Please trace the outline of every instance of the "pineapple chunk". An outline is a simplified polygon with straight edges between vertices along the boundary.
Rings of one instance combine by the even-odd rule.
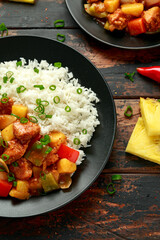
[[[140,98],[140,107],[142,116],[145,126],[148,136],[160,136],[160,102],[156,101],[158,100],[147,98],[148,99]]]
[[[20,192],[28,192],[29,187],[29,183],[27,181],[17,180],[17,183],[16,190]]]
[[[153,137],[149,137],[147,134],[144,124],[143,120],[140,116],[133,131],[127,146],[126,151],[127,152],[147,160],[160,164],[160,138],[158,139]]]
[[[10,141],[15,138],[13,131],[13,124],[10,124],[10,125],[6,127],[6,128],[2,130],[1,134],[2,138],[6,141]]]
[[[28,110],[29,109],[25,106],[21,105],[13,105],[12,108],[12,113],[20,117],[20,118],[25,117],[26,117]]]
[[[57,164],[57,169],[60,174],[66,174],[66,173],[70,174],[76,171],[77,168],[75,163],[72,162],[65,158],[61,159],[60,159]]]
[[[13,197],[23,200],[28,199],[30,195],[28,191],[29,189],[29,183],[27,181],[17,180],[17,184],[16,188],[14,188],[10,191],[9,195],[12,197]]]
[[[107,12],[112,13],[115,11],[116,11],[120,4],[120,0],[105,0],[104,2],[106,9]]]
[[[15,121],[16,121],[17,118],[11,115],[0,115],[0,129],[4,129],[5,128],[9,125]]]
[[[52,132],[49,134],[50,138],[51,141],[49,145],[53,148],[56,147],[60,146],[61,144],[66,142],[66,137],[62,132],[58,132],[54,131],[56,132]]]
[[[109,30],[109,22],[107,20],[104,26],[104,29]]]
[[[121,6],[121,9],[124,14],[133,15],[131,16],[139,17],[143,11],[144,9],[144,5],[141,3],[135,3],[131,4],[130,3],[126,4],[122,4]]]
[[[98,12],[97,13],[95,4],[84,4],[85,11],[90,15],[94,17],[101,18],[106,18],[107,17],[107,13],[105,12]]]

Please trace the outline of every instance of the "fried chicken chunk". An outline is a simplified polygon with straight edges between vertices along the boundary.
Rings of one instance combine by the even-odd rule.
[[[148,10],[143,12],[142,17],[144,20],[146,28],[148,32],[153,32],[157,31],[160,27],[160,9],[157,5],[156,7],[153,7],[149,9]]]
[[[21,180],[29,180],[27,179],[31,178],[32,174],[32,165],[29,161],[24,158],[19,159],[17,162],[16,160],[17,166],[15,165],[16,166],[10,165],[10,167],[9,168],[12,173],[14,173],[15,177]]]
[[[114,29],[121,30],[122,30],[127,27],[127,25],[129,18],[120,10],[122,9],[118,9],[113,13],[108,15],[109,26],[109,30],[112,31],[116,30]]]
[[[9,98],[9,101],[5,103],[2,103],[0,100],[0,114],[11,114],[12,110],[13,100]]]

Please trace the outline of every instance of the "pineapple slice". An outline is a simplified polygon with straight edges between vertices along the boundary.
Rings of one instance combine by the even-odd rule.
[[[142,118],[140,116],[133,131],[127,146],[126,151],[127,152],[150,161],[160,164],[160,137],[155,139],[154,137],[149,137],[145,128],[145,126]]]
[[[147,98],[148,99],[140,98],[140,107],[142,116],[145,126],[148,136],[160,136],[160,102],[156,101],[158,100]]]

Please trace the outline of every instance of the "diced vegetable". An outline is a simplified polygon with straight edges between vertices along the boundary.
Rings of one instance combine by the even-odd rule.
[[[21,118],[24,117],[26,117],[28,110],[29,109],[25,106],[21,105],[16,105],[16,104],[12,106],[12,114],[14,114]]]
[[[120,4],[120,1],[118,0],[104,0],[104,2],[106,9],[107,12],[112,13],[115,11],[116,11]]]
[[[40,176],[40,172],[43,170],[39,167],[35,166],[33,166],[32,172],[33,170],[33,175],[35,178],[39,178]]]
[[[64,144],[61,144],[61,145],[58,151],[58,154],[60,158],[66,158],[72,162],[75,163],[77,160],[79,156],[79,151],[76,150],[71,148]]]
[[[49,192],[53,190],[59,189],[59,186],[54,177],[52,173],[49,173],[44,176],[46,177],[42,179],[42,186],[45,192]]]
[[[130,3],[132,4],[128,3],[130,4],[123,4],[121,5],[121,9],[124,14],[133,15],[131,16],[139,17],[143,11],[144,7],[145,6],[141,3],[132,3],[134,4]]]
[[[56,147],[60,146],[62,144],[60,143],[65,143],[66,141],[66,136],[61,132],[53,132],[49,134],[50,138],[50,142],[51,141],[49,145],[53,148]]]
[[[6,127],[6,128],[2,130],[1,134],[3,139],[6,141],[10,141],[14,139],[15,137],[13,131],[13,124],[10,124],[10,125]]]
[[[128,23],[128,28],[130,35],[134,35],[132,36],[136,35],[141,34],[146,32],[145,24],[144,23],[143,18],[138,18],[136,19],[130,20]]]
[[[8,183],[10,182],[4,180],[0,180],[0,197],[7,197],[9,193],[9,191],[10,191],[12,187],[12,183]]]
[[[76,164],[65,158],[61,159],[60,159],[57,164],[57,169],[60,174],[70,174],[76,171],[77,167]]]
[[[0,115],[0,129],[4,129],[5,128],[9,125],[15,121],[16,121],[17,118],[11,115]]]
[[[88,4],[84,4],[85,11],[90,15],[95,17],[102,18],[103,18],[107,17],[107,13],[106,12],[98,13],[97,14],[96,9],[94,5]]]
[[[13,197],[23,200],[28,199],[30,195],[28,191],[29,191],[29,183],[27,181],[17,180],[17,184],[16,188],[14,188],[10,191],[9,195],[12,197]]]
[[[61,189],[65,189],[69,188],[72,183],[72,180],[69,174],[63,174],[62,176],[61,174],[59,181],[59,185]]]
[[[29,187],[29,183],[27,181],[17,180],[17,185],[16,190],[20,192],[28,192]]]
[[[27,152],[30,150],[34,143],[40,140],[42,136],[39,134],[37,134],[30,142],[27,149]]]

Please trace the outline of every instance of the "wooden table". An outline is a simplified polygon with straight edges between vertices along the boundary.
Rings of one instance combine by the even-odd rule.
[[[0,218],[0,239],[5,240],[12,240],[22,239],[27,240],[58,239],[68,240],[81,239],[132,239],[136,240],[145,239],[160,239],[160,167],[157,165],[130,155],[125,153],[125,149],[129,138],[139,115],[139,96],[160,98],[160,87],[157,83],[141,78],[136,74],[133,83],[124,77],[124,72],[134,72],[137,66],[146,66],[159,64],[160,48],[148,50],[124,50],[111,47],[98,42],[83,32],[73,20],[66,7],[64,0],[37,0],[35,5],[16,3],[0,0],[0,23],[4,22],[9,30],[9,35],[34,35],[47,37],[55,39],[58,32],[66,35],[66,44],[74,48],[91,60],[101,72],[108,83],[110,87],[115,100],[118,121],[117,134],[111,156],[105,168],[94,184],[76,200],[61,209],[39,216],[17,219]],[[110,181],[111,175],[116,173],[122,174],[123,179],[121,184],[116,184],[117,191],[115,195],[111,196],[107,194],[106,187]],[[57,31],[53,26],[53,22],[58,19],[65,19],[65,28]],[[134,113],[131,119],[124,118],[124,111],[128,105],[131,105]]]

